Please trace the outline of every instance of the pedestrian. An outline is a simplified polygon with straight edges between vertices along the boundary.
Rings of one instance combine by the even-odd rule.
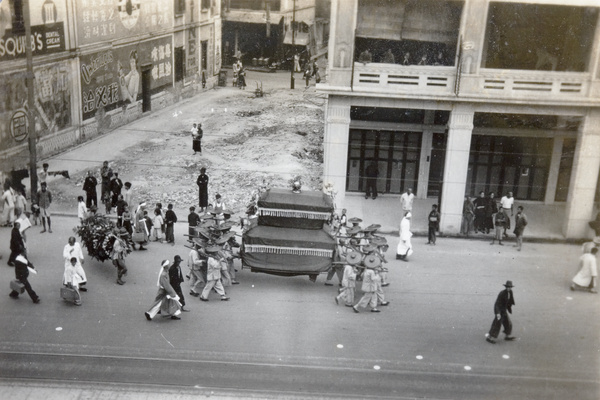
[[[185,304],[185,299],[182,292],[181,285],[184,281],[183,275],[181,271],[180,262],[181,264],[182,258],[178,255],[176,255],[172,264],[169,269],[169,282],[176,293],[179,297],[179,301],[181,305],[181,311],[185,312],[189,311],[184,308]]]
[[[377,179],[379,175],[379,172],[377,164],[375,161],[371,161],[365,170],[366,182],[366,188],[365,199],[368,199],[370,195],[374,201],[377,197],[378,193],[377,192]]]
[[[305,88],[309,88],[310,86],[311,72],[309,68],[306,68],[303,74],[303,77],[305,81]]]
[[[360,53],[358,61],[364,64],[366,64],[372,62],[372,55],[368,49],[366,49]]]
[[[238,73],[239,69],[238,62],[239,61],[235,60],[232,66],[233,76],[232,82],[232,86],[235,87],[237,86]]]
[[[499,245],[503,245],[502,241],[503,239],[503,234],[506,222],[506,215],[502,212],[497,212],[494,217],[495,227],[495,234],[490,245],[493,245],[495,242],[495,240],[498,240]]]
[[[113,173],[112,169],[109,166],[109,161],[104,161],[100,172],[101,174],[101,198],[104,202],[107,193],[110,193],[110,184]]]
[[[33,289],[28,281],[29,272],[31,271],[32,273],[37,274],[34,265],[30,262],[27,259],[22,253],[16,257],[14,262],[15,266],[15,274],[16,280],[23,284],[25,289],[32,300],[34,304],[39,304],[41,300]],[[20,293],[13,289],[9,295],[12,298],[17,299]]]
[[[412,212],[413,203],[414,199],[415,196],[414,196],[412,188],[408,188],[401,196],[400,200],[402,209],[404,215],[408,212]]]
[[[359,313],[358,307],[366,308],[367,306],[371,306],[371,312],[381,312],[377,307],[377,295],[378,281],[380,281],[380,277],[373,267],[364,265],[366,268],[363,274],[362,290],[364,293],[358,303],[352,307],[355,313]]]
[[[189,209],[190,212],[188,216],[188,233],[190,237],[195,237],[196,233],[195,229],[198,225],[200,221],[200,217],[199,216],[195,211],[195,207],[191,206]]]
[[[498,212],[498,208],[497,203],[495,199],[495,193],[491,191],[488,195],[486,204],[485,209],[484,226],[487,235],[490,231],[494,229],[494,223],[493,216]]]
[[[116,208],[117,202],[119,199],[119,195],[121,195],[123,184],[122,180],[118,177],[118,173],[116,172],[115,172],[112,177],[111,182],[110,180],[111,201],[111,205],[114,209],[115,206]]]
[[[469,196],[467,195],[464,200],[463,205],[462,217],[461,226],[461,233],[468,237],[471,230],[473,230],[474,212],[474,205]]]
[[[400,259],[408,262],[408,258],[413,252],[411,241],[412,233],[410,230],[410,225],[412,216],[411,212],[407,211],[401,221],[400,226],[400,236],[396,254],[396,259]]]
[[[218,192],[215,196],[215,201],[213,207],[213,214],[218,215],[222,215],[226,207],[224,201],[219,193]]]
[[[217,254],[220,249],[218,246],[210,246],[205,248],[205,252],[207,253],[207,282],[200,296],[200,300],[205,301],[209,301],[208,296],[213,288],[221,297],[221,301],[227,301],[230,299],[226,295],[221,279],[221,264]]]
[[[49,208],[52,202],[52,197],[51,192],[47,188],[47,184],[42,182],[40,189],[37,194],[38,202],[40,209],[40,213],[43,226],[41,233],[46,233],[46,221],[48,225],[48,232],[52,234],[51,223],[51,215],[49,211]]]
[[[245,90],[246,85],[246,81],[245,79],[246,73],[244,67],[240,65],[238,73],[238,86],[241,90]]]
[[[505,224],[504,236],[508,238],[507,232],[511,227],[511,218],[514,214],[513,212],[514,200],[513,193],[508,191],[507,195],[503,196],[500,201],[501,207],[506,217],[505,219],[506,223]],[[510,211],[510,216],[509,214]]]
[[[485,233],[485,213],[487,201],[485,197],[485,192],[481,191],[478,198],[475,199],[474,204],[474,209],[475,219],[474,223],[475,227],[475,232]]]
[[[86,194],[86,205],[89,209],[93,205],[98,206],[98,203],[96,187],[98,183],[96,178],[91,170],[87,172],[87,176],[84,182],[83,189]]]
[[[123,224],[122,226],[124,227],[132,238],[133,241],[133,234],[132,217],[129,209],[127,206],[124,211],[122,216]],[[135,244],[133,244],[133,248],[135,249]]]
[[[152,241],[159,241],[163,243],[162,229],[163,219],[159,208],[156,208],[154,212],[154,217],[152,221],[152,232],[153,232],[152,236],[154,240]]]
[[[19,209],[16,209],[15,214],[15,222],[19,222],[19,232],[20,232],[26,247],[27,239],[26,235],[26,231],[32,226],[31,223],[25,214],[20,212]]]
[[[146,319],[150,321],[160,312],[163,317],[170,317],[174,320],[180,320],[181,308],[178,295],[170,284],[169,279],[169,268],[170,262],[167,260],[162,260],[161,267],[157,284],[158,290],[156,297],[149,310],[145,314]]]
[[[166,213],[165,214],[166,236],[166,242],[171,244],[173,246],[175,245],[174,232],[174,225],[177,221],[177,217],[175,212],[173,210],[173,204],[168,204]]]
[[[87,212],[88,212],[83,196],[78,196],[78,217],[81,224],[87,217]]]
[[[65,265],[65,270],[63,276],[63,285],[66,287],[75,291],[75,297],[73,301],[75,305],[80,306],[82,305],[80,290],[84,289],[79,287],[79,283],[82,278],[78,273],[77,268],[77,258],[75,257],[70,258]]]
[[[124,212],[128,209],[128,204],[124,199],[123,195],[119,193],[118,198],[118,199],[115,205],[116,206],[117,216],[117,227],[120,227],[119,228],[123,226],[123,216]]]
[[[200,284],[206,284],[206,272],[202,273],[202,269],[203,265],[206,266],[206,256],[203,251],[201,252],[201,247],[198,243],[194,243],[194,246],[190,252],[188,258],[187,262],[189,270],[188,276],[185,276],[189,279],[190,289],[189,295],[196,297],[199,297],[200,293],[196,290]],[[206,268],[203,269],[206,271]]]
[[[27,206],[27,201],[25,196],[25,192],[20,190],[14,190],[14,206],[15,220],[18,214],[19,215],[24,214],[25,211]]]
[[[199,202],[200,212],[205,212],[208,206],[208,189],[209,177],[206,173],[206,168],[202,167],[200,170],[200,174],[197,179],[197,184],[199,188]]]
[[[146,206],[146,202],[140,202],[136,210],[134,217],[134,221],[135,235],[132,235],[132,240],[135,236],[135,240],[132,242],[139,244],[139,250],[148,250],[142,246],[148,242],[151,230],[147,225],[145,218],[147,215]]]
[[[4,185],[3,184],[4,190],[2,197],[3,203],[3,223],[5,227],[13,226],[14,218],[15,198],[14,193],[9,180],[5,180]]]
[[[520,206],[517,209],[517,213],[515,217],[515,224],[514,233],[516,236],[516,242],[515,246],[519,252],[521,250],[522,246],[524,229],[528,223],[528,220],[526,216],[523,212],[524,207]]]
[[[201,140],[203,136],[203,131],[200,123],[196,124],[194,124],[194,128],[192,128],[192,133],[193,149],[195,155],[197,152],[202,153],[202,149]]]
[[[508,280],[504,285],[506,288],[499,293],[494,306],[494,312],[495,316],[490,329],[486,337],[486,341],[490,343],[495,344],[499,334],[501,325],[504,329],[505,339],[507,341],[513,341],[517,337],[511,336],[512,330],[512,323],[508,313],[512,314],[512,308],[515,304],[513,292],[512,293],[513,284],[511,280]]]
[[[17,256],[21,254],[26,254],[26,246],[22,236],[20,232],[20,222],[14,222],[13,227],[11,231],[10,248],[11,252],[8,260],[6,265],[14,266],[14,262]]]
[[[596,288],[598,271],[597,270],[597,258],[598,248],[594,247],[587,253],[582,254],[579,259],[579,271],[572,280],[570,288],[572,291],[579,290],[589,291],[591,293],[598,293]]]
[[[127,274],[128,270],[124,260],[125,255],[126,251],[126,245],[124,241],[119,237],[120,232],[117,228],[113,235],[113,247],[111,255],[112,260],[113,264],[117,269],[117,278],[116,283],[123,286],[126,282],[121,278]],[[124,234],[128,233],[124,230]]]
[[[301,72],[300,62],[300,57],[298,53],[295,53],[293,57],[293,66],[294,72]]]
[[[352,307],[354,303],[356,279],[358,271],[356,265],[360,263],[362,258],[361,254],[357,252],[349,252],[345,258],[346,263],[344,267],[342,282],[342,288],[339,294],[335,298],[336,305],[343,299],[346,307]]]
[[[133,210],[133,193],[132,186],[131,182],[125,182],[124,185],[124,190],[122,191],[123,199],[127,204],[127,208],[130,210]]]
[[[66,276],[67,272],[66,271],[71,266],[72,262],[72,258],[76,258],[76,263],[74,267],[79,278],[77,284],[79,290],[83,291],[87,291],[87,288],[83,287],[87,284],[87,277],[83,267],[84,262],[85,262],[82,249],[80,243],[76,241],[75,237],[72,236],[68,238],[68,243],[64,246],[63,251],[63,258],[65,263],[65,278],[63,282],[66,286],[67,281]]]
[[[235,242],[234,233],[228,233],[223,235],[220,241],[224,241],[222,249],[219,254],[222,255],[222,261],[226,266],[225,271],[227,273],[222,275],[228,275],[230,284],[232,285],[236,285],[240,283],[236,278],[236,270],[234,266],[234,261],[233,249],[234,245],[240,246]],[[217,239],[217,244],[221,243]]]
[[[432,209],[428,217],[428,240],[427,244],[431,244],[436,245],[436,233],[439,229],[439,225],[440,215],[437,204],[433,204]]]
[[[43,163],[42,168],[43,169],[38,172],[38,180],[40,184],[45,183],[47,184],[47,178],[49,174],[48,172],[49,164],[47,163]]]

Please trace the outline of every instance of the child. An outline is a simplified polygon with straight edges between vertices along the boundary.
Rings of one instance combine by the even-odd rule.
[[[123,222],[123,226],[131,236],[133,234],[132,217],[130,211],[128,207],[126,207],[124,211],[122,216]]]
[[[189,209],[190,213],[188,216],[188,225],[189,223],[188,232],[189,236],[193,237],[196,235],[195,228],[199,224],[200,220],[199,214],[195,213],[195,208],[196,207],[192,206]]]
[[[166,239],[167,243],[175,244],[174,239],[174,223],[177,222],[177,217],[173,209],[173,204],[168,204],[166,214],[165,212],[166,235]]]
[[[153,226],[153,233],[154,241],[159,241],[163,243],[162,231],[163,219],[160,211],[157,207],[157,209],[155,209],[155,216],[152,222]]]
[[[354,298],[356,282],[357,272],[358,272],[355,266],[347,264],[344,268],[342,283],[342,288],[339,295],[335,298],[336,304],[339,304],[339,300],[344,299],[346,307],[352,307],[354,302]]]
[[[438,208],[437,204],[432,205],[432,210],[429,214],[428,219],[428,240],[427,244],[431,244],[436,245],[436,231],[439,230],[439,223],[440,215],[436,208]]]
[[[34,203],[31,206],[32,218],[35,225],[38,225],[38,221],[40,221],[40,209],[38,205]]]
[[[102,200],[105,205],[106,214],[110,214],[111,213],[112,203],[111,194],[108,190],[104,195]]]
[[[88,212],[83,196],[78,196],[78,216],[80,220],[80,223],[83,223],[84,220],[87,216],[87,212]]]
[[[498,240],[499,245],[503,245],[502,241],[503,237],[503,233],[506,225],[506,215],[502,212],[501,211],[496,213],[494,218],[495,226],[495,236],[494,236],[490,245],[493,245],[495,242],[495,240]]]

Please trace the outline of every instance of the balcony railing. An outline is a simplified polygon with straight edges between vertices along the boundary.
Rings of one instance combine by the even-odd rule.
[[[599,88],[594,86],[589,74],[585,73],[546,71],[501,70],[483,69],[477,74],[462,74],[457,89],[456,80],[456,68],[443,66],[406,66],[386,64],[355,62],[354,67],[353,86],[355,90],[388,94],[408,94],[416,96],[456,96],[468,98],[512,99],[554,101],[569,100],[589,101],[591,97],[598,97]]]
[[[355,67],[353,83],[355,88],[374,89],[385,91],[409,91],[414,94],[418,93],[425,94],[452,94],[454,91],[454,87],[456,71],[455,67],[421,66],[404,66],[372,63],[366,64],[356,62]]]

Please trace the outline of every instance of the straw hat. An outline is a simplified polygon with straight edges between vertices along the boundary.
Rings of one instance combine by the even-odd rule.
[[[359,253],[355,251],[351,251],[346,254],[346,263],[350,265],[356,265],[360,263],[362,259],[362,255]]]
[[[375,255],[369,255],[364,259],[364,264],[366,268],[373,269],[377,268],[381,265],[381,261],[379,257]]]

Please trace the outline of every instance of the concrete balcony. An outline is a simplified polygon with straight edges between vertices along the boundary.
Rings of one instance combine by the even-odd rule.
[[[388,64],[383,64],[371,63],[365,64],[357,62],[354,65],[353,86],[354,90],[370,92],[376,91],[385,94],[409,94],[412,96],[454,96],[454,91],[456,75],[456,68],[443,66],[403,66]]]

